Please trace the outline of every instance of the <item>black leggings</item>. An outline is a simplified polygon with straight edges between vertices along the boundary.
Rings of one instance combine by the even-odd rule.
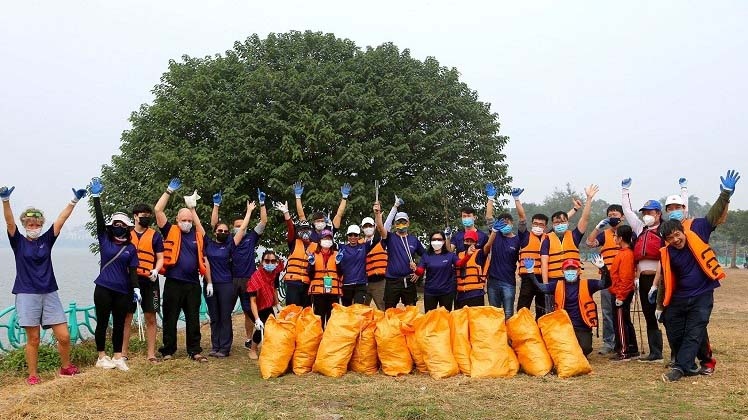
[[[313,306],[313,310],[316,315],[320,316],[323,329],[325,328],[328,321],[331,315],[331,312],[333,307],[333,303],[339,303],[341,298],[337,295],[329,294],[312,294],[311,297],[311,301]]]
[[[96,285],[94,292],[94,301],[97,323],[95,331],[95,339],[97,351],[105,351],[106,333],[109,322],[110,314],[113,318],[112,341],[114,353],[121,353],[123,342],[123,333],[125,320],[132,298],[130,294],[123,294],[101,286]]]
[[[258,314],[261,321],[265,324],[270,315],[273,314],[273,309],[272,307],[261,310],[259,310]],[[260,331],[255,330],[252,339],[254,343],[259,344],[261,341],[262,336],[261,335]]]
[[[456,292],[452,292],[444,295],[424,295],[424,311],[427,312],[436,309],[438,305],[443,307],[449,311],[453,309]]]

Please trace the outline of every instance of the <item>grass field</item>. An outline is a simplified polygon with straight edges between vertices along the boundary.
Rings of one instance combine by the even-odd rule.
[[[393,379],[380,374],[371,377],[350,373],[338,379],[312,374],[299,377],[292,374],[266,381],[260,378],[257,362],[249,360],[241,344],[240,321],[235,319],[237,341],[232,357],[200,365],[187,360],[183,352],[177,353],[177,359],[156,365],[146,364],[143,355],[135,355],[130,363],[131,372],[107,371],[87,368],[83,374],[72,378],[44,377],[42,385],[31,387],[26,385],[23,377],[0,376],[0,418],[85,419],[123,419],[127,418],[182,419],[224,418],[229,419],[329,419],[385,418],[400,419],[561,418],[653,418],[725,419],[748,418],[748,336],[745,325],[748,321],[748,270],[728,270],[728,277],[716,292],[709,332],[718,363],[714,376],[685,378],[677,383],[663,383],[659,377],[665,370],[664,365],[635,362],[612,362],[594,352],[590,358],[594,373],[584,377],[562,379],[552,376],[537,378],[520,374],[511,379],[478,380],[460,376],[438,381],[419,373]],[[209,342],[209,329],[203,329],[203,345]],[[595,348],[600,347],[601,339],[595,338]]]

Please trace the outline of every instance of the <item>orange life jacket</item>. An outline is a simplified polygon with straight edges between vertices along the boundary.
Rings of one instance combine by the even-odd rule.
[[[388,260],[388,256],[380,241],[369,252],[366,257],[366,273],[367,277],[378,275],[385,275]]]
[[[167,268],[174,266],[178,260],[181,246],[182,232],[180,228],[172,224],[164,241],[164,263],[162,269],[158,272],[161,274],[165,274]],[[203,252],[203,236],[195,232],[199,273],[205,276],[206,269]]]
[[[305,247],[303,241],[296,237],[294,248],[289,256],[284,281],[300,281],[305,284],[309,284],[310,280],[308,271],[309,265],[307,252],[315,252],[316,250],[317,243],[311,241],[308,247]]]
[[[603,258],[605,266],[610,269],[612,263],[621,248],[618,245],[617,246],[613,237],[614,232],[612,228],[604,231],[604,240],[602,244],[601,243],[602,248],[600,253]]]
[[[478,264],[476,260],[478,253],[476,250],[469,258],[467,262],[464,266],[456,268],[457,288],[457,292],[465,292],[473,290],[483,289],[483,284],[485,283],[485,279],[482,273],[482,267]],[[465,257],[466,251],[458,252],[458,259],[460,260]]]
[[[156,255],[153,248],[153,239],[156,231],[151,228],[147,228],[139,238],[135,230],[131,230],[131,241],[136,248],[139,262],[136,271],[137,275],[140,276],[146,277],[150,276],[150,271],[154,269],[156,261]]]
[[[337,272],[336,257],[338,253],[337,251],[333,251],[327,260],[327,264],[325,264],[323,256],[319,253],[315,254],[314,275],[309,288],[309,294],[325,294],[324,285],[324,277],[328,276],[332,278],[332,286],[331,291],[327,294],[337,295],[341,295],[341,280]]]
[[[690,230],[691,223],[689,221],[688,228],[684,229],[688,247],[701,269],[711,280],[718,281],[725,278],[725,273],[718,261],[716,255],[708,243],[705,243],[697,234]],[[676,282],[670,264],[670,259],[668,249],[669,245],[660,249],[661,259],[665,289],[665,293],[663,305],[668,306],[676,286]]]
[[[589,291],[588,280],[584,279],[580,277],[578,280],[579,284],[579,288],[578,301],[580,313],[585,324],[591,328],[597,327],[598,325],[597,307]],[[563,309],[565,304],[565,280],[560,280],[556,283],[555,294],[555,298],[556,310]]]
[[[520,249],[519,257],[520,261],[520,267],[527,272],[523,265],[522,260],[526,258],[531,258],[535,260],[535,265],[533,271],[536,276],[541,276],[541,269],[540,250],[542,242],[546,236],[545,232],[540,236],[530,233],[528,244],[524,247]]]
[[[568,229],[564,234],[562,239],[559,239],[558,235],[554,233],[546,235],[550,243],[549,251],[548,272],[548,279],[563,279],[562,263],[567,259],[575,259],[580,262],[580,256],[578,248],[574,242],[572,232]]]

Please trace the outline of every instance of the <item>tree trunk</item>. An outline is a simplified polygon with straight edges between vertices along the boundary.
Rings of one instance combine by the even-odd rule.
[[[731,258],[730,268],[737,268],[736,262],[737,258],[737,248],[738,244],[737,241],[736,241],[732,243]]]

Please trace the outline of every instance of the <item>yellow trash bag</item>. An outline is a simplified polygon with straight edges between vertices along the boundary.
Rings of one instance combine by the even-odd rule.
[[[346,373],[356,342],[361,330],[363,316],[350,309],[338,304],[333,304],[332,313],[322,337],[313,368],[313,371],[332,377],[341,377]]]
[[[305,374],[311,372],[316,358],[317,353],[323,334],[320,317],[314,314],[312,307],[306,307],[301,311],[296,320],[296,346],[293,358],[293,372],[298,375]]]
[[[449,313],[443,306],[426,314],[414,320],[415,338],[418,346],[422,353],[430,375],[436,379],[446,378],[459,374],[459,367],[452,353],[451,336],[451,318]]]
[[[401,326],[402,322],[398,314],[405,310],[398,308],[391,308],[386,310],[383,318],[376,323],[375,335],[377,354],[381,364],[382,371],[385,375],[392,376],[396,376],[409,374],[413,368],[413,362],[412,357],[407,345],[406,339],[401,330]]]
[[[470,344],[471,344],[471,377],[478,378],[511,377],[515,376],[519,369],[519,364],[516,356],[508,343],[505,322],[505,317],[503,309],[487,306],[480,307],[470,307],[468,311]]]
[[[539,329],[533,315],[528,308],[522,308],[506,322],[507,332],[511,345],[517,356],[522,370],[527,374],[533,376],[543,376],[549,373],[553,367],[553,363],[547,350]]]
[[[556,371],[560,378],[566,378],[590,373],[592,369],[577,340],[570,318],[565,310],[561,309],[545,315],[539,318],[538,323],[547,349],[555,365]]]
[[[453,326],[451,332],[451,344],[454,357],[459,367],[460,372],[469,376],[471,373],[471,367],[470,360],[471,348],[469,334],[468,307],[463,308],[450,312]]]
[[[402,322],[401,329],[402,332],[405,336],[407,345],[412,357],[419,372],[424,373],[428,373],[428,368],[425,362],[424,357],[416,341],[414,324],[416,320],[423,316],[416,306],[406,306],[398,315]]]
[[[285,373],[288,369],[293,357],[295,346],[296,326],[294,321],[279,320],[271,315],[265,323],[264,338],[259,358],[259,363],[261,374],[263,379],[267,379],[280,376]]]
[[[376,309],[369,311],[370,316],[364,315],[363,323],[361,333],[358,337],[349,365],[349,370],[355,372],[369,375],[376,374],[379,370],[379,365],[375,335],[376,326],[379,321],[384,318],[384,312]],[[355,307],[354,311],[359,311]]]
[[[277,319],[282,320],[295,321],[298,316],[301,312],[303,308],[295,304],[291,304],[283,308],[277,315]]]

